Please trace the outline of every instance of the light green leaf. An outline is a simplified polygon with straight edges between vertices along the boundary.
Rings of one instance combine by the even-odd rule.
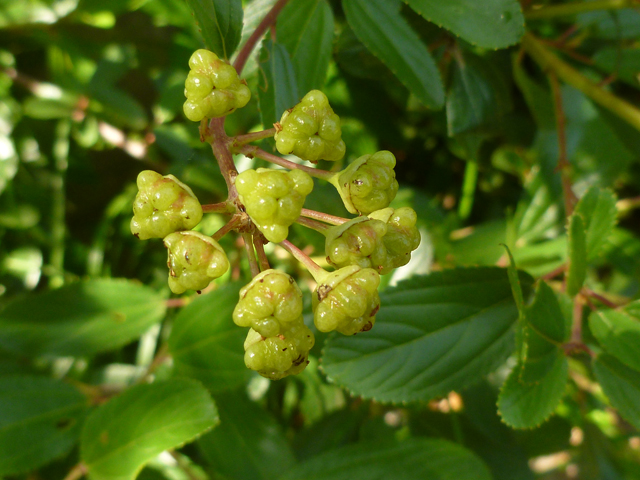
[[[260,63],[263,73],[260,78],[259,99],[260,110],[262,122],[265,128],[270,128],[275,122],[279,121],[284,111],[295,106],[300,100],[298,93],[295,71],[286,48],[282,45],[269,40],[263,43],[263,47],[260,54]]]
[[[453,64],[451,84],[446,104],[448,133],[452,136],[477,129],[494,123],[512,108],[508,84],[490,60],[468,53],[462,53]]]
[[[248,330],[236,326],[232,319],[232,313],[237,303],[240,284],[230,284],[198,298],[182,309],[175,319],[169,341],[169,347],[172,354],[177,372],[200,380],[212,391],[220,391],[238,386],[246,382],[251,377],[251,371],[247,369],[244,363],[244,341]]]
[[[552,367],[538,383],[526,384],[520,381],[519,369],[513,369],[502,388],[498,401],[498,408],[504,422],[513,428],[532,428],[536,427],[546,420],[553,412],[564,394],[565,388],[568,378],[568,362],[561,349],[556,349],[556,353]]]
[[[207,48],[223,59],[229,59],[240,42],[243,20],[242,0],[186,0],[192,10]]]
[[[8,376],[0,379],[0,446],[0,476],[26,472],[37,468],[56,458],[68,453],[76,442],[80,432],[81,422],[89,406],[86,397],[71,385],[45,377],[27,376]]]
[[[635,309],[640,304],[639,300],[621,310],[605,310],[592,312],[589,318],[589,325],[592,333],[598,340],[607,353],[615,357],[628,366],[640,372],[640,317],[633,314]]]
[[[342,5],[349,24],[360,41],[389,68],[404,85],[423,103],[430,108],[439,109],[444,105],[444,90],[438,69],[426,46],[399,13],[398,2],[390,2],[386,0],[343,0]]]
[[[504,48],[519,43],[520,39],[524,33],[524,19],[519,2],[515,0],[449,0],[445,1],[437,0],[404,0],[412,9],[428,20],[452,32],[473,44],[486,48]]]
[[[318,89],[322,88],[331,57],[334,31],[334,20],[331,8],[326,0],[297,0],[288,4],[279,15],[277,25],[277,34],[278,42],[284,45],[289,53],[294,69],[299,92],[303,95],[313,89]]]
[[[456,444],[443,440],[410,438],[400,443],[392,444],[362,443],[341,448],[319,455],[287,472],[280,480],[377,480],[386,478],[397,480],[435,479],[442,480],[491,480],[491,475],[483,462],[472,452]]]
[[[637,428],[640,429],[640,372],[639,372],[628,367],[612,356],[603,354],[598,356],[593,363],[594,373],[604,392],[607,396],[614,407],[617,408],[622,416]]]
[[[567,294],[572,297],[579,292],[583,285],[586,277],[587,261],[587,241],[586,236],[585,221],[579,213],[574,213],[569,219],[568,239],[569,267],[567,274],[566,287]]]
[[[374,329],[363,334],[349,337],[335,335],[326,342],[322,363],[323,369],[330,380],[348,389],[355,394],[383,402],[424,401],[471,384],[499,366],[513,351],[513,327],[518,315],[505,269],[487,268],[461,268],[433,273],[427,276],[415,277],[381,293],[381,306]],[[527,295],[533,280],[527,274],[521,274],[521,283]]]
[[[118,348],[136,339],[149,327],[163,318],[166,310],[164,299],[151,289],[132,281],[107,279],[97,279],[74,283],[59,289],[23,298],[8,305],[0,314],[0,349],[16,354],[30,356],[47,354],[56,355],[83,356]]]
[[[575,212],[581,215],[585,223],[586,235],[586,247],[588,260],[595,258],[610,236],[616,223],[617,212],[615,195],[609,190],[603,190],[592,186],[576,205]]]
[[[276,420],[269,413],[247,398],[243,391],[216,395],[216,404],[219,410],[221,423],[219,427],[199,439],[197,443],[200,450],[215,472],[222,474],[226,478],[237,480],[271,480],[294,465],[295,461],[290,445]]]
[[[525,308],[523,333],[524,341],[524,355],[520,362],[519,368],[520,372],[519,381],[526,384],[539,382],[544,377],[554,368],[559,353],[560,345],[565,339],[565,320],[557,298],[554,292],[544,281],[539,281],[533,303]]]
[[[90,480],[132,480],[147,462],[166,449],[177,447],[190,441],[216,425],[219,421],[216,408],[209,394],[198,382],[188,379],[173,379],[167,381],[133,387],[98,408],[86,420],[81,439],[81,458],[88,470]]]

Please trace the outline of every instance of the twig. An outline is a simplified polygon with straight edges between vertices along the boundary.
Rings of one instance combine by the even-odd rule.
[[[77,480],[85,476],[88,472],[86,465],[82,461],[72,468],[64,478],[64,480]]]
[[[232,205],[227,202],[220,202],[222,203],[208,204],[202,205],[203,213],[225,213],[229,214],[234,213],[235,209]]]
[[[301,170],[309,174],[310,176],[323,179],[328,180],[335,176],[335,173],[306,166],[295,163],[278,156],[269,153],[256,146],[245,145],[233,150],[243,154],[250,158],[257,157],[267,161],[281,166],[288,169],[292,170],[296,169]]]
[[[606,306],[613,309],[620,307],[621,305],[617,304],[614,302],[608,299],[602,295],[595,292],[591,290],[586,287],[583,287],[582,292],[585,296],[595,299]]]
[[[250,233],[242,233],[243,242],[247,255],[251,272],[253,278],[260,273],[260,269],[257,262],[255,253],[253,245],[252,236]]]
[[[233,65],[238,73],[240,75],[251,53],[268,28],[276,22],[277,17],[289,0],[278,0],[269,12],[268,12],[241,49]]]
[[[577,199],[572,189],[569,173],[571,166],[570,162],[568,161],[566,135],[566,119],[562,102],[562,94],[556,73],[551,70],[548,74],[552,92],[558,138],[559,155],[556,170],[560,173],[564,199],[565,213],[567,217],[571,215],[575,206]]]
[[[312,229],[318,232],[323,234],[327,229],[332,228],[326,224],[310,218],[306,218],[302,216],[295,221],[299,224]]]
[[[342,225],[350,220],[344,218],[335,216],[325,213],[303,208],[301,212],[301,216],[318,220],[327,223],[334,225]]]
[[[319,285],[328,274],[329,273],[317,264],[307,255],[297,247],[287,240],[285,240],[278,244],[289,252],[293,257],[305,266],[309,272],[314,278]]]
[[[255,233],[253,236],[253,242],[260,266],[261,271],[269,270],[271,268],[267,257],[264,248],[265,241],[263,236]]]
[[[542,276],[541,279],[547,281],[552,279],[561,274],[567,270],[567,266],[568,265],[564,264],[558,267],[550,272]]]
[[[255,141],[256,141],[272,137],[276,134],[276,128],[275,127],[268,129],[236,136],[231,138],[231,148],[233,149]]]
[[[211,135],[210,141],[213,153],[218,163],[221,172],[226,182],[229,194],[227,203],[231,204],[235,203],[238,195],[235,186],[235,179],[238,173],[234,163],[233,158],[229,149],[229,139],[224,129],[224,117],[211,119],[206,133]]]
[[[596,84],[551,52],[538,39],[528,32],[522,38],[522,46],[526,51],[540,66],[545,72],[553,71],[559,79],[579,90],[594,101],[620,117],[636,129],[640,131],[640,110],[626,101],[619,98]]]
[[[226,223],[226,224],[213,234],[212,238],[217,241],[218,241],[228,233],[233,230],[240,226],[243,222],[243,218],[241,214],[237,214],[232,217],[230,221]]]
[[[599,10],[608,10],[630,8],[639,4],[638,0],[597,0],[589,2],[572,3],[544,6],[537,8],[533,8],[525,12],[525,16],[528,20],[537,19],[543,19],[561,16],[575,15],[581,13]]]

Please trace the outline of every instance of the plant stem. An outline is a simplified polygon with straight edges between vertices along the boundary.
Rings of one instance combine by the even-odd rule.
[[[458,214],[461,220],[466,220],[471,213],[473,205],[477,182],[478,172],[478,165],[477,160],[474,159],[467,162],[465,170],[462,191],[462,196],[458,208]]]
[[[64,480],[77,480],[85,476],[88,472],[86,466],[82,461],[72,468],[69,472],[64,478]]]
[[[305,266],[305,267],[314,278],[319,285],[323,280],[328,274],[328,272],[315,263],[311,258],[290,242],[287,239],[279,243],[279,245],[289,252],[293,257]]]
[[[251,53],[268,28],[276,22],[277,17],[289,0],[278,0],[271,9],[265,16],[240,51],[233,65],[239,75],[240,75]]]
[[[540,66],[545,71],[553,71],[561,80],[579,90],[594,101],[614,113],[638,130],[640,130],[640,109],[612,94],[590,80],[546,48],[539,39],[528,32],[522,38],[522,47]]]
[[[231,137],[231,150],[236,148],[252,142],[272,137],[276,134],[276,128],[271,128],[265,130],[234,136],[236,137]]]
[[[242,233],[242,236],[245,249],[246,250],[251,272],[253,278],[260,273],[260,269],[257,262],[253,245],[252,237],[250,233]]]
[[[331,215],[326,213],[308,209],[303,208],[301,212],[301,216],[314,219],[333,225],[341,225],[351,220]]]
[[[225,213],[230,214],[235,212],[235,208],[227,202],[221,202],[219,203],[202,205],[203,213]]]
[[[565,210],[565,214],[568,218],[573,212],[574,207],[577,202],[577,198],[573,192],[569,173],[572,166],[568,160],[566,136],[566,118],[563,107],[562,100],[562,94],[559,82],[555,72],[549,72],[548,76],[551,87],[552,93],[558,139],[559,156],[556,171],[560,171]]]
[[[255,234],[253,237],[253,242],[258,259],[261,271],[269,270],[271,268],[267,257],[264,248],[264,244],[263,239],[261,235]]]
[[[235,229],[241,225],[243,220],[241,215],[234,215],[229,222],[228,222],[211,236],[216,241],[218,241],[231,231]]]
[[[69,147],[69,140],[71,125],[70,120],[61,120],[57,125],[56,132],[56,136],[53,147],[54,166],[55,170],[51,184],[52,190],[51,221],[51,241],[50,264],[53,268],[54,273],[50,280],[50,287],[55,288],[62,286],[64,282],[64,270],[65,236],[66,231],[65,222],[66,205],[65,182],[65,176],[68,165]]]
[[[311,176],[329,181],[336,173],[305,166],[290,161],[275,155],[269,153],[256,146],[245,145],[237,149],[234,149],[234,151],[245,154],[249,158],[257,157],[291,170],[295,169],[304,171]]]
[[[525,11],[525,17],[527,20],[552,18],[552,17],[573,15],[586,12],[600,10],[611,10],[616,9],[631,8],[639,4],[638,0],[596,0],[596,1],[555,5],[543,6],[539,8],[535,8]]]
[[[224,117],[211,119],[209,125],[208,132],[211,136],[210,140],[213,153],[218,163],[221,172],[225,180],[229,194],[227,203],[234,204],[238,195],[235,186],[235,179],[238,173],[234,163],[232,155],[229,149],[229,139],[224,129]]]
[[[310,218],[306,218],[302,216],[295,221],[299,224],[312,229],[320,233],[324,234],[327,229],[332,228],[328,225],[320,222]]]

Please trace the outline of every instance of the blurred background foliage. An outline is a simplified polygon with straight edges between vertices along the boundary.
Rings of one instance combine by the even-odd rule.
[[[587,285],[616,303],[638,298],[640,258],[640,128],[573,87],[560,82],[555,93],[545,71],[519,48],[481,48],[424,19],[404,4],[392,3],[431,53],[443,82],[442,108],[427,108],[423,99],[363,44],[347,21],[341,1],[290,0],[311,3],[314,25],[323,20],[330,39],[317,56],[308,44],[288,53],[302,73],[319,63],[320,73],[298,78],[298,99],[310,88],[322,88],[342,120],[348,161],[384,148],[393,152],[398,160],[396,171],[401,189],[393,206],[410,205],[417,211],[424,241],[409,265],[384,281],[389,282],[450,267],[508,264],[502,242],[510,246],[518,267],[539,278],[567,263],[566,200],[558,167],[559,145],[564,141],[570,165],[564,173],[578,199],[592,186],[616,191],[619,222],[587,271]],[[131,278],[151,288],[138,294],[170,297],[166,281],[166,252],[161,242],[139,242],[129,231],[136,175],[145,168],[173,174],[192,187],[202,204],[224,201],[227,190],[208,146],[200,142],[198,129],[181,114],[190,53],[204,45],[188,4],[182,0],[0,0],[0,305],[86,279]],[[247,386],[250,397],[233,390],[214,395],[222,423],[197,444],[155,458],[139,478],[277,478],[295,464],[344,445],[354,445],[349,455],[362,460],[367,446],[405,438],[445,438],[462,444],[483,459],[496,479],[640,479],[640,434],[608,406],[602,391],[580,358],[574,359],[567,393],[551,420],[532,430],[512,431],[496,415],[497,388],[506,375],[501,369],[490,380],[440,399],[403,406],[350,397],[343,389],[327,383],[317,365],[324,339],[319,335],[311,364],[303,376],[271,384],[240,369],[230,386]],[[522,0],[527,29],[583,76],[631,105],[640,106],[640,8],[629,1],[629,8],[570,10],[568,15],[539,15],[547,8],[583,5],[579,2]],[[184,313],[160,307],[139,322],[145,334],[124,334],[105,347],[72,355],[27,355],[0,344],[0,379],[15,378],[15,374],[47,375],[116,392],[140,379],[170,334],[173,320]],[[266,105],[269,74],[256,49],[243,73],[254,95],[249,105],[226,120],[228,135],[257,131],[281,114]],[[78,461],[77,432],[71,434],[35,473],[10,475],[6,478],[62,478]],[[319,182],[306,207],[346,216],[332,188]],[[248,267],[234,237],[222,241],[235,268],[216,285],[248,277]],[[241,46],[275,0],[247,0]],[[292,242],[323,258],[323,239],[311,231],[294,227]],[[301,24],[277,24],[277,39],[291,51],[296,43],[286,44]],[[296,273],[299,267],[272,247],[274,265]],[[211,214],[198,229],[212,235],[225,221]],[[560,94],[565,133],[559,131],[554,93]],[[261,163],[245,158],[236,159],[240,171]],[[157,370],[157,378],[170,377],[170,363]],[[44,296],[32,308],[48,313]],[[125,294],[107,286],[113,301]],[[435,85],[425,93],[438,101]],[[78,420],[86,414],[85,407],[78,407]],[[268,64],[272,51],[261,52]],[[78,319],[87,310],[77,306]]]

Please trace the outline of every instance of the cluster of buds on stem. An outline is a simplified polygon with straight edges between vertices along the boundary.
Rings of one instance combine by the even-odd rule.
[[[200,291],[229,269],[229,260],[217,240],[234,229],[243,236],[253,279],[240,291],[239,301],[233,313],[233,321],[239,326],[249,328],[244,347],[246,366],[273,381],[303,371],[315,339],[302,317],[302,292],[290,275],[271,268],[264,250],[265,242],[278,243],[306,268],[318,284],[311,296],[315,328],[322,332],[337,331],[345,335],[354,335],[372,329],[380,306],[378,291],[380,276],[408,263],[420,240],[415,212],[407,207],[393,209],[389,206],[399,188],[394,173],[395,157],[390,151],[381,151],[358,158],[341,171],[331,172],[303,165],[267,152],[249,143],[274,136],[277,151],[315,163],[319,160],[340,161],[346,153],[338,115],[334,113],[325,94],[313,89],[298,104],[287,110],[273,129],[228,138],[224,130],[224,116],[248,103],[250,94],[233,67],[210,52],[198,49],[190,59],[191,72],[186,83],[185,116],[201,123],[200,138],[209,142],[229,188],[229,196],[224,203],[202,206],[190,188],[171,175],[163,176],[153,171],[143,171],[138,178],[139,191],[135,201],[131,230],[139,239],[163,238],[168,251],[169,287],[176,295],[191,290]],[[352,220],[304,209],[305,199],[313,190],[313,176],[334,184],[347,210],[358,216]],[[326,237],[325,250],[327,262],[334,270],[325,270],[288,240],[289,228],[294,222],[322,233]],[[208,211],[231,215],[229,222],[211,237],[192,230]],[[246,170],[238,174],[233,159],[233,152],[260,158],[286,169],[263,168]]]

